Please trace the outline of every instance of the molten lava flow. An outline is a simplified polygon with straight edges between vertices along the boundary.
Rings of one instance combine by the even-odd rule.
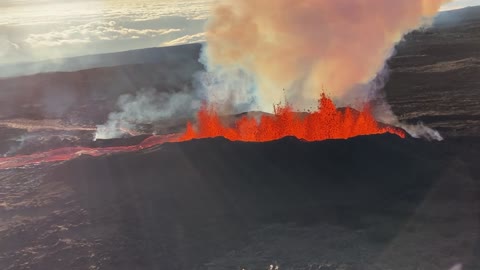
[[[153,147],[168,142],[174,142],[185,141],[198,138],[224,137],[233,141],[262,142],[276,140],[288,136],[292,136],[309,141],[316,141],[328,139],[344,139],[361,135],[392,133],[404,138],[406,135],[404,131],[395,127],[383,126],[375,121],[368,107],[359,112],[350,108],[342,110],[337,109],[331,99],[323,95],[319,100],[319,106],[317,111],[302,115],[293,111],[289,105],[281,106],[274,106],[274,115],[263,115],[258,122],[255,118],[244,116],[236,121],[233,127],[223,124],[217,112],[205,104],[198,112],[197,129],[189,122],[184,133],[180,135],[176,134],[156,136],[151,136],[137,145],[96,148],[80,147],[67,147],[34,154],[0,158],[0,169],[10,169],[30,165],[71,160],[81,155],[99,156],[121,152],[130,152]]]
[[[153,147],[164,143],[176,140],[177,136],[176,134],[167,135],[152,136],[146,139],[137,145],[125,146],[120,146],[97,148],[83,147],[79,146],[75,147],[66,147],[28,155],[21,155],[10,157],[6,157],[0,158],[0,169],[8,169],[21,167],[29,165],[57,162],[65,161],[73,159],[82,155],[97,156],[107,155],[107,154],[123,152],[131,152]]]
[[[217,112],[205,104],[198,113],[197,129],[195,130],[192,124],[188,122],[185,133],[178,140],[183,141],[199,138],[224,137],[230,140],[236,141],[264,142],[282,138],[287,136],[291,136],[308,141],[316,141],[330,139],[345,139],[361,135],[366,135],[388,133],[395,134],[403,138],[405,137],[405,132],[395,127],[383,126],[376,122],[368,106],[359,112],[350,108],[342,110],[338,110],[331,99],[330,100],[324,93],[319,100],[319,105],[317,110],[304,116],[294,111],[288,104],[284,106],[280,105],[275,106],[273,115],[263,115],[259,121],[248,116],[244,116],[237,120],[234,126],[230,127],[223,124]]]

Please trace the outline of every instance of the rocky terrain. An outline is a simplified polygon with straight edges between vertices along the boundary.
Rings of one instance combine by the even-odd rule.
[[[308,143],[291,138],[265,143],[231,142],[221,138],[167,144],[137,152],[116,154],[100,157],[81,156],[71,161],[0,170],[0,269],[110,269],[114,270],[149,269],[356,269],[480,269],[480,196],[479,77],[480,8],[470,8],[441,14],[430,28],[412,32],[397,47],[397,53],[389,62],[391,73],[385,91],[389,103],[402,120],[412,123],[422,122],[440,131],[446,140],[440,142],[386,135]],[[191,83],[191,76],[202,67],[197,61],[200,45],[178,47],[179,61],[112,65],[85,70],[42,74],[0,79],[0,150],[7,155],[58,145],[76,145],[80,142],[101,145],[137,144],[143,137],[91,142],[93,127],[104,122],[119,96],[146,87],[179,91]]]
[[[443,13],[437,18],[432,27],[413,32],[406,36],[405,41],[397,46],[397,53],[389,62],[389,66],[392,70],[390,78],[385,88],[388,100],[396,114],[403,120],[413,123],[421,122],[438,130],[446,136],[462,136],[479,135],[480,119],[480,82],[479,78],[480,70],[480,7],[469,8]]]

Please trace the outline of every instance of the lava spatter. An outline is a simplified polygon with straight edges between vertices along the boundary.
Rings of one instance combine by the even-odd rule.
[[[244,116],[239,119],[231,126],[223,123],[217,111],[212,107],[206,104],[200,108],[197,114],[197,122],[195,126],[189,121],[183,134],[158,135],[149,137],[137,145],[93,148],[80,146],[60,148],[34,154],[0,158],[0,169],[7,169],[39,164],[65,161],[73,159],[81,155],[98,156],[122,152],[131,152],[153,147],[168,142],[180,142],[195,139],[222,137],[232,141],[261,142],[272,141],[289,136],[293,136],[299,139],[309,141],[318,141],[330,139],[347,139],[355,136],[391,133],[405,138],[406,134],[403,130],[395,127],[380,124],[374,118],[368,106],[365,106],[360,112],[350,108],[338,109],[330,98],[322,94],[316,111],[301,114],[294,111],[290,105],[274,105],[274,115],[264,115],[257,119],[253,117]]]
[[[390,133],[395,134],[403,138],[407,135],[401,129],[380,124],[374,119],[369,106],[365,106],[360,112],[350,108],[346,108],[341,110],[337,109],[332,100],[324,94],[322,94],[316,111],[303,114],[294,111],[290,105],[280,105],[274,106],[274,115],[264,115],[258,120],[252,117],[244,116],[237,120],[233,126],[229,126],[222,123],[218,113],[214,108],[205,104],[200,109],[197,116],[196,130],[190,122],[187,125],[185,133],[179,139],[179,141],[185,141],[193,139],[220,137],[224,137],[230,140],[235,141],[262,142],[276,140],[284,137],[291,136],[308,141],[317,141],[331,139],[346,139],[357,136]]]

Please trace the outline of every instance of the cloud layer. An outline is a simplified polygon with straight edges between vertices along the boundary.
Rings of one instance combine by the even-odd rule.
[[[113,21],[107,22],[94,22],[78,25],[74,25],[66,29],[59,31],[54,31],[38,34],[30,34],[24,41],[33,48],[42,47],[60,46],[68,44],[83,44],[92,43],[98,41],[119,41],[127,39],[152,38],[168,34],[182,31],[182,29],[137,29],[127,28]]]
[[[18,0],[12,0],[0,5],[0,56],[0,64],[12,63],[109,52],[203,41],[203,28],[211,6],[211,0],[141,0],[137,1],[115,0],[110,1],[98,0],[83,1],[77,0],[67,1],[47,0],[27,2]]]

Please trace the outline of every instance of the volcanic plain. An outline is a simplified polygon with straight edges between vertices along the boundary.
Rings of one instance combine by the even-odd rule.
[[[394,112],[401,120],[411,124],[423,124],[439,131],[444,141],[431,141],[388,134],[356,137],[351,139],[307,142],[291,137],[263,143],[231,142],[222,137],[163,144],[152,148],[97,157],[82,155],[70,161],[35,165],[0,170],[0,269],[105,269],[120,270],[143,269],[332,269],[480,269],[480,49],[480,7],[441,13],[430,27],[410,33],[396,48],[396,53],[389,61],[390,77],[383,91]],[[93,142],[95,126],[108,120],[108,113],[114,111],[118,97],[145,88],[176,92],[191,88],[193,75],[204,68],[197,60],[202,45],[194,44],[178,47],[149,49],[100,56],[98,61],[88,66],[76,64],[80,59],[65,60],[68,70],[63,67],[48,67],[51,72],[0,79],[0,152],[7,157],[44,151],[65,146],[121,146],[134,145],[145,139],[145,135]],[[177,132],[184,126],[186,118],[180,118],[146,125],[141,129],[163,133]]]

